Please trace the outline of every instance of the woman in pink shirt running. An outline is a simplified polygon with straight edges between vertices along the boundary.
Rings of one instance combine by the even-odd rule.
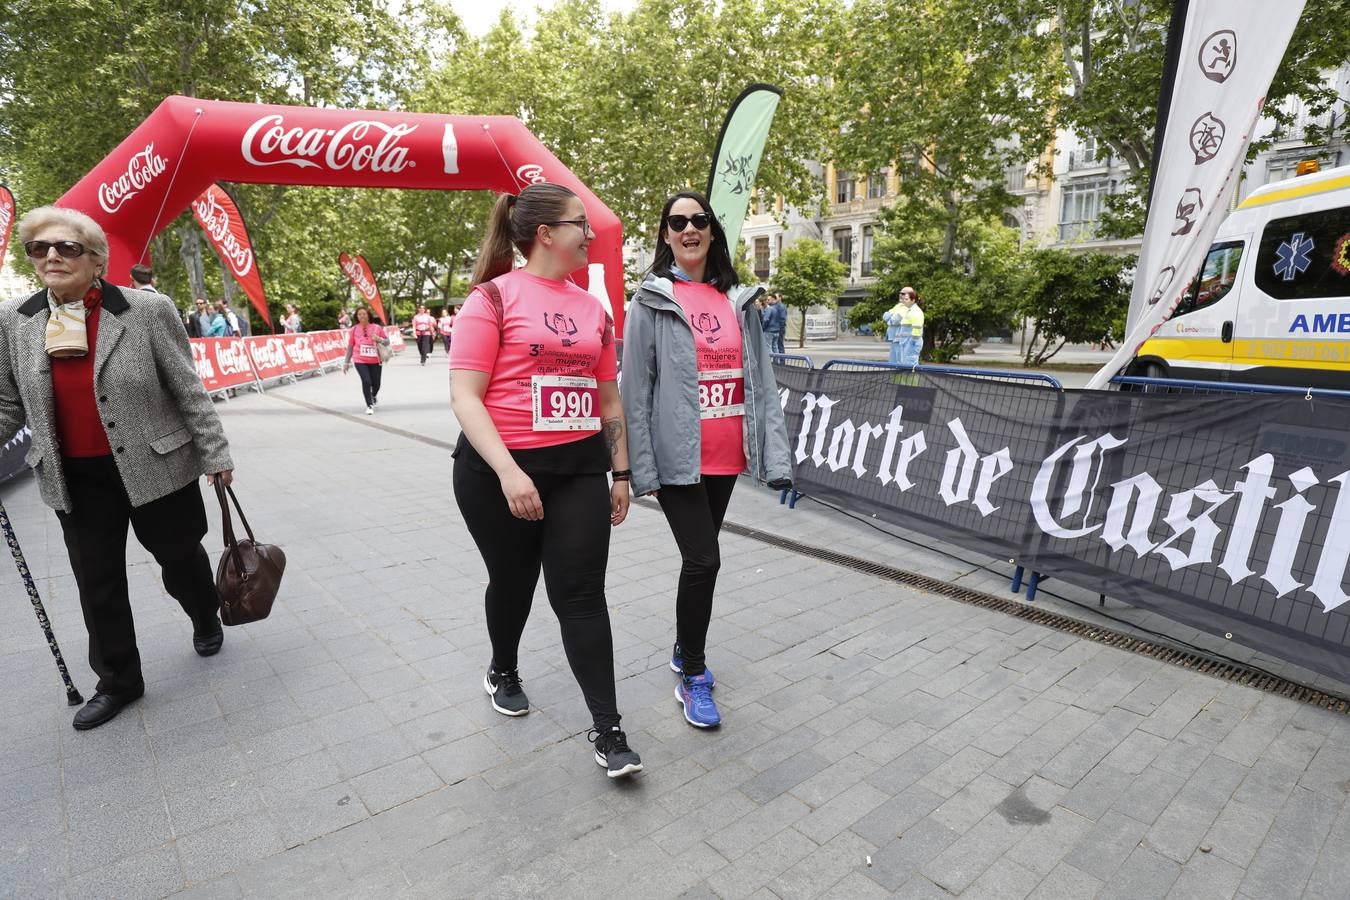
[[[613,324],[599,300],[566,279],[588,263],[587,249],[592,236],[582,201],[564,187],[546,182],[497,199],[472,280],[475,286],[456,318],[450,363],[452,407],[463,431],[454,454],[453,485],[459,508],[489,572],[484,605],[493,658],[482,683],[497,712],[517,717],[530,711],[518,671],[518,648],[541,569],[551,605],[559,619],[564,650],[592,716],[596,760],[612,778],[642,770],[621,729],[614,683],[613,642],[604,588],[611,528],[627,517],[629,494],[624,416],[618,390]],[[528,261],[522,269],[511,269],[515,249]]]

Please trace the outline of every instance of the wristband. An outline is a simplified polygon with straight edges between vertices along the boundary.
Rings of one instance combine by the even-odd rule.
[[[614,470],[611,474],[615,477],[621,476],[626,478],[631,476],[632,473],[631,470]]]
[[[617,473],[612,476],[612,480],[614,483],[623,482],[628,482],[631,480],[630,475],[624,474],[617,474]]]

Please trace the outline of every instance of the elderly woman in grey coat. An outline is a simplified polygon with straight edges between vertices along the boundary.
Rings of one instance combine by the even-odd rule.
[[[89,636],[89,661],[99,678],[95,695],[76,714],[73,725],[79,731],[103,725],[145,692],[125,572],[128,528],[161,566],[164,586],[192,620],[194,650],[203,657],[218,653],[224,638],[210,563],[201,541],[208,528],[198,477],[229,483],[233,466],[220,420],[195,371],[183,323],[168,297],[152,292],[119,288],[105,280],[109,244],[100,226],[85,213],[43,206],[28,213],[19,224],[20,241],[45,288],[32,296],[0,303],[0,434],[11,435],[27,421],[33,434],[27,461],[33,467],[43,501],[56,511],[67,547]]]

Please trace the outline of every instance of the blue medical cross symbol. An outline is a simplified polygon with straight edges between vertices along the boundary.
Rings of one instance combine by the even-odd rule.
[[[1314,248],[1314,240],[1300,232],[1292,235],[1289,240],[1279,245],[1276,252],[1277,259],[1274,265],[1275,274],[1287,282],[1308,269],[1311,264],[1311,253]]]

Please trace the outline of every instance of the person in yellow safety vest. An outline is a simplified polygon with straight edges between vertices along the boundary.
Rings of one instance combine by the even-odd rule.
[[[887,338],[891,345],[890,363],[911,367],[918,364],[922,345],[924,318],[923,309],[917,304],[917,295],[913,287],[907,286],[901,289],[898,303],[884,314],[883,318],[887,325]]]

